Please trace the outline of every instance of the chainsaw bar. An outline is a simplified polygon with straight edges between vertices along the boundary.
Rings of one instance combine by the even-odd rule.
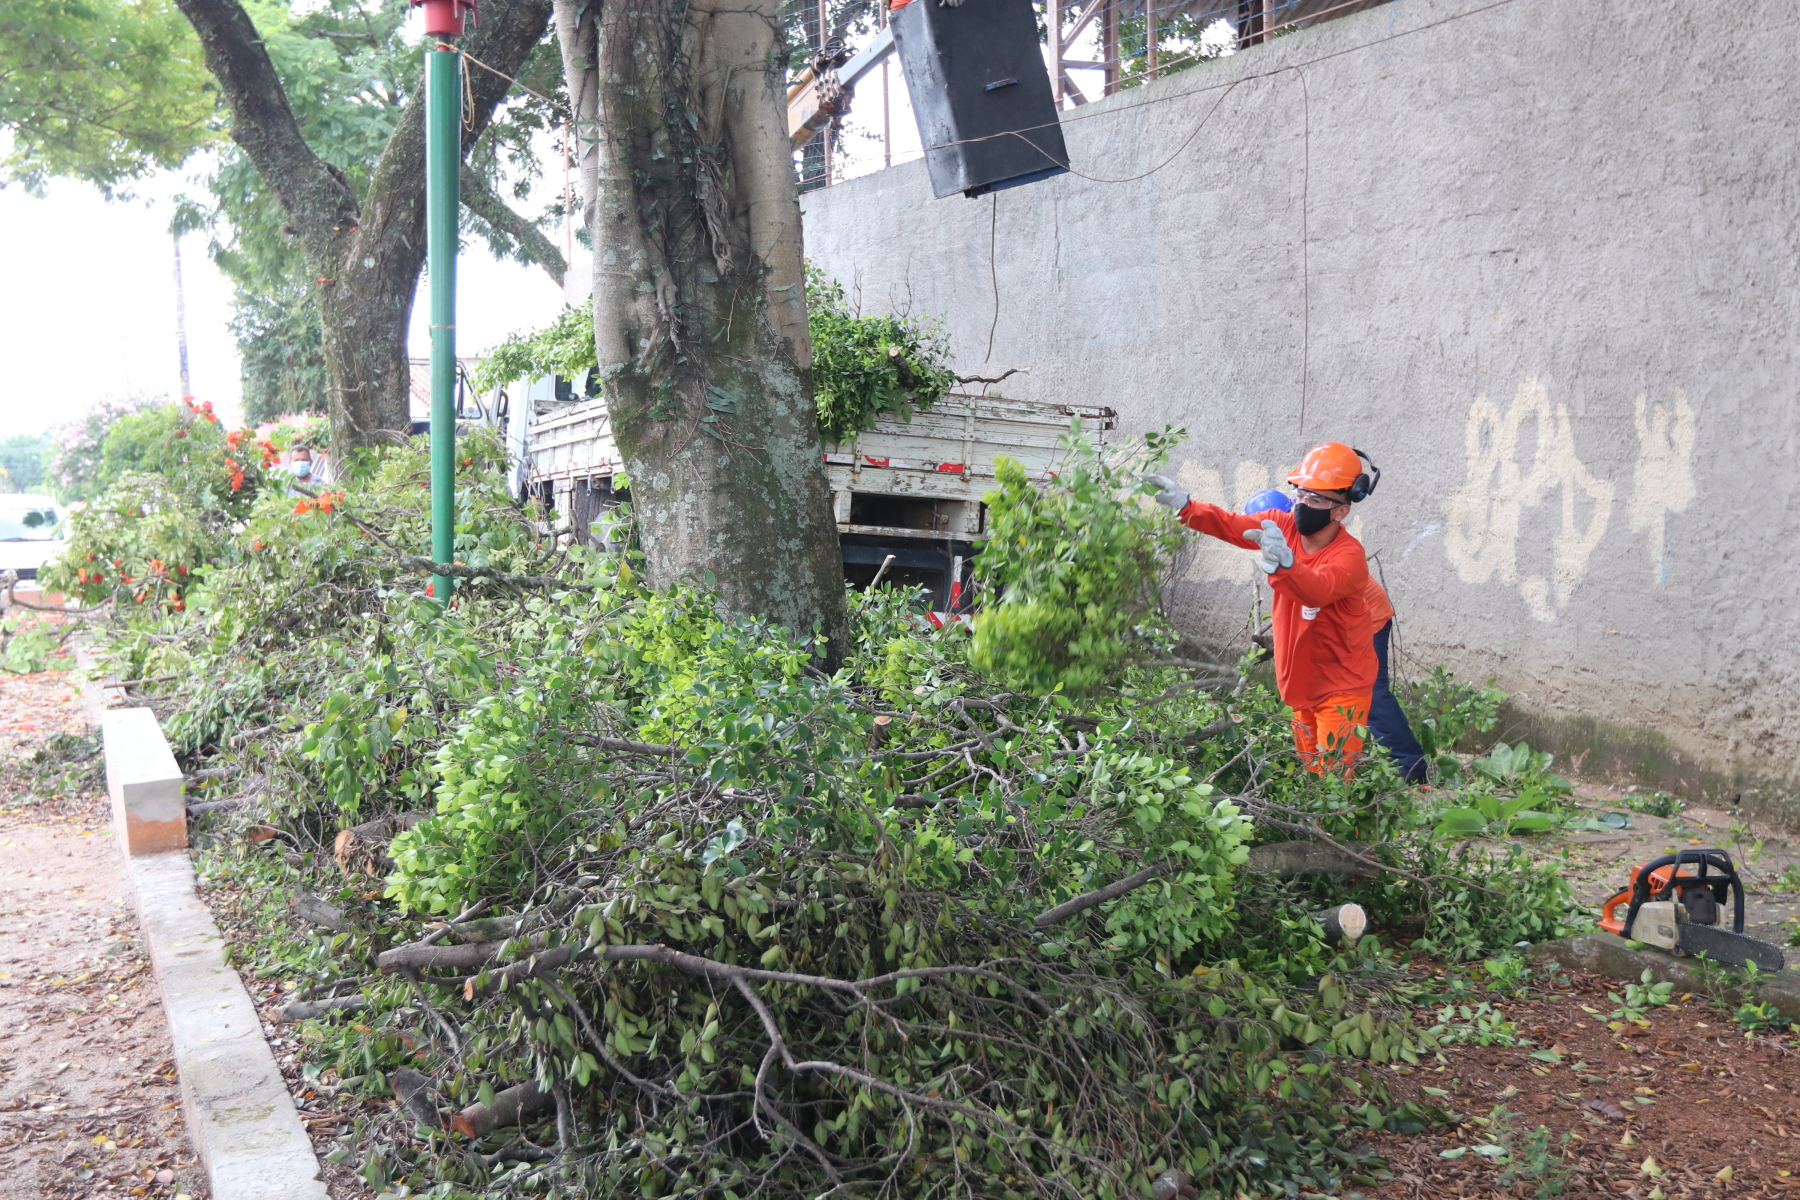
[[[1709,926],[1679,922],[1677,947],[1685,955],[1705,955],[1709,961],[1739,967],[1754,962],[1760,970],[1767,972],[1781,971],[1785,965],[1784,953],[1777,946],[1752,937]]]

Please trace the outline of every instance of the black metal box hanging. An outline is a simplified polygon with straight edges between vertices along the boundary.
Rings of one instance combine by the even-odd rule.
[[[1068,171],[1069,160],[1041,47],[1033,0],[913,0],[891,14],[894,39],[917,121],[934,194],[941,198],[960,191],[971,198]]]

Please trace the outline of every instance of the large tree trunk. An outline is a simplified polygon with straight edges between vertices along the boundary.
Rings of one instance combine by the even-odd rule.
[[[634,509],[653,582],[713,585],[727,611],[757,615],[804,635],[819,627],[835,662],[848,646],[842,569],[813,406],[798,206],[786,128],[777,0],[749,0],[730,7],[716,0],[556,0],[556,22],[582,146],[579,179],[593,249],[596,349],[614,434],[628,469]]]
[[[409,432],[407,336],[413,298],[425,257],[423,88],[411,95],[372,174],[367,194],[360,202],[341,173],[318,157],[305,141],[263,42],[239,0],[176,0],[200,37],[208,69],[218,81],[232,116],[232,135],[280,202],[302,246],[318,287],[333,445],[340,453]],[[462,42],[470,55],[497,70],[470,69],[462,148],[465,155],[484,132],[519,68],[547,29],[550,0],[491,0],[482,6],[480,25]]]

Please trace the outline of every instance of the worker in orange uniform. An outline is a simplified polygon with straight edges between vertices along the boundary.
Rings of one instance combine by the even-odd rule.
[[[1291,709],[1295,745],[1303,763],[1312,771],[1341,770],[1347,775],[1364,742],[1373,689],[1379,672],[1368,596],[1370,576],[1363,546],[1343,527],[1353,505],[1374,493],[1380,470],[1360,452],[1340,443],[1325,443],[1311,449],[1287,480],[1295,490],[1293,510],[1246,515],[1194,500],[1168,477],[1152,476],[1147,481],[1157,487],[1156,501],[1175,510],[1183,524],[1229,544],[1259,548],[1258,565],[1268,577],[1273,595],[1272,615],[1277,685],[1282,699]]]
[[[1428,766],[1423,750],[1398,700],[1391,691],[1389,680],[1389,647],[1393,629],[1394,609],[1384,588],[1371,572],[1366,598],[1374,631],[1373,643],[1378,663],[1378,675],[1372,692],[1368,728],[1371,739],[1386,750],[1407,782],[1422,782],[1427,778]],[[1243,512],[1247,515],[1274,509],[1284,512],[1292,511],[1293,500],[1280,490],[1267,489],[1253,494],[1245,503]]]

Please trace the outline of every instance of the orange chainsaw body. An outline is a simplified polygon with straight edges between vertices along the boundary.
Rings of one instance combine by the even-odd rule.
[[[1638,905],[1650,899],[1684,899],[1691,889],[1706,888],[1722,904],[1729,898],[1736,900],[1734,928],[1740,933],[1743,925],[1741,887],[1728,854],[1717,848],[1663,856],[1635,867],[1627,886],[1607,899],[1602,905],[1601,928],[1625,937]],[[1683,871],[1684,866],[1701,868],[1699,875]]]

